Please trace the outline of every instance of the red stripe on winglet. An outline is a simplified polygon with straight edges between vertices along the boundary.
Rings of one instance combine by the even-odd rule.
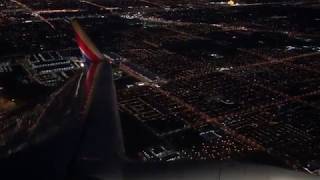
[[[95,62],[95,63],[100,61],[101,60],[87,45],[81,38],[77,32],[76,34],[76,40],[80,49],[82,49],[82,50],[89,59],[93,62]]]

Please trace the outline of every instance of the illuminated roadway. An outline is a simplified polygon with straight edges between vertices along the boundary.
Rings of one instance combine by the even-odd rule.
[[[14,3],[15,3],[31,13],[31,15],[32,15],[40,19],[46,23],[53,29],[55,29],[54,25],[51,23],[45,18],[35,11],[34,11],[29,7],[27,5],[20,2],[16,0],[9,0]]]

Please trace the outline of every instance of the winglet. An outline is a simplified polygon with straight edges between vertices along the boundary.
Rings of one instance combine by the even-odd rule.
[[[76,41],[80,50],[82,54],[85,58],[88,64],[89,63],[99,63],[102,59],[103,61],[104,57],[100,51],[98,50],[94,44],[90,39],[77,21],[73,20],[72,23],[73,29],[74,27]]]

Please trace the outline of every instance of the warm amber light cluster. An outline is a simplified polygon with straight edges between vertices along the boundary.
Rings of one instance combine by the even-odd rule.
[[[236,1],[230,0],[227,2],[229,4],[227,5],[234,6],[237,4],[234,2]]]

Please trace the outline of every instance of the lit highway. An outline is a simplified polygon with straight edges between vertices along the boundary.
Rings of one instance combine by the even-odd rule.
[[[17,4],[23,8],[31,13],[31,15],[32,15],[38,18],[46,23],[53,29],[55,29],[54,25],[51,23],[45,18],[35,11],[33,10],[25,4],[22,3],[16,0],[9,0],[12,2]]]

